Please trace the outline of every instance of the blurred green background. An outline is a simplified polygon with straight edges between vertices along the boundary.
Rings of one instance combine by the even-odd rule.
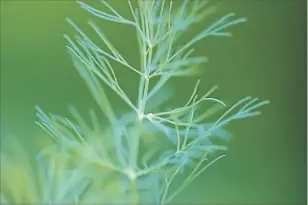
[[[248,22],[231,28],[234,38],[211,37],[194,46],[198,54],[209,56],[209,63],[205,64],[204,75],[197,77],[202,79],[202,90],[206,91],[215,84],[220,88],[215,95],[229,104],[247,95],[271,100],[271,104],[263,108],[263,116],[234,123],[230,127],[235,136],[228,144],[229,150],[225,158],[209,169],[177,198],[175,202],[205,204],[305,204],[307,191],[306,164],[306,112],[306,4],[305,0],[219,0],[211,2],[218,6],[218,11],[190,31],[191,35],[226,13],[234,12],[240,17],[246,17]],[[74,32],[64,19],[70,17],[91,36],[91,33],[86,24],[88,20],[92,19],[99,24],[104,32],[127,59],[136,59],[138,54],[133,30],[125,26],[113,27],[114,24],[103,21],[86,13],[73,1],[1,1],[1,139],[11,136],[18,136],[31,152],[33,150],[34,138],[41,132],[33,122],[36,120],[34,106],[39,104],[44,110],[67,116],[67,106],[70,102],[80,109],[86,111],[95,105],[84,83],[73,67],[71,60],[65,49],[64,33],[73,34]],[[174,81],[173,88],[181,93],[172,101],[175,105],[189,97],[196,78]],[[120,77],[128,92],[135,98],[135,85],[136,77],[130,72],[123,72]],[[112,2],[125,16],[129,15],[126,1],[119,0]],[[111,96],[114,106],[122,109],[122,104],[117,97]]]

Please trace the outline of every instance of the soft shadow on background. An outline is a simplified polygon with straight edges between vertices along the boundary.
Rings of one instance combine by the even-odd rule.
[[[208,38],[195,46],[197,53],[209,57],[209,63],[205,64],[204,73],[201,77],[204,92],[216,84],[220,87],[215,95],[230,105],[242,97],[249,95],[270,100],[271,104],[263,108],[263,116],[234,123],[229,127],[235,135],[228,144],[229,150],[225,158],[209,169],[177,198],[176,202],[218,204],[305,204],[307,189],[306,167],[307,163],[306,154],[306,112],[307,97],[306,84],[306,2],[302,0],[218,0],[211,3],[218,5],[218,11],[191,31],[192,35],[215,19],[229,12],[234,12],[240,17],[246,17],[249,22],[230,28],[235,37],[227,38]],[[73,67],[70,58],[65,49],[66,44],[62,33],[74,34],[64,18],[69,17],[92,36],[85,22],[92,19],[99,24],[106,34],[127,59],[136,59],[137,53],[133,31],[124,26],[117,27],[87,14],[74,1],[1,1],[1,139],[11,136],[18,136],[34,155],[35,151],[34,138],[43,134],[35,124],[35,105],[40,105],[44,110],[68,116],[67,106],[70,102],[85,112],[95,105],[84,83]],[[173,88],[181,93],[173,99],[174,105],[189,97],[193,85],[197,77],[182,81],[174,81]],[[120,76],[129,94],[134,92],[136,76],[129,72]],[[114,1],[115,5],[124,15],[128,15],[126,1]],[[116,96],[111,96],[114,106],[119,107],[119,113],[123,109],[120,100]]]

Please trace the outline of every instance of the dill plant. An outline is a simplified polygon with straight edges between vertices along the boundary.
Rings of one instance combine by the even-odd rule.
[[[230,135],[224,127],[232,121],[259,115],[258,108],[268,103],[268,101],[260,101],[256,98],[246,97],[229,107],[222,101],[211,96],[218,87],[214,87],[198,97],[199,79],[185,104],[171,109],[164,109],[160,104],[165,91],[165,84],[173,77],[189,77],[199,73],[198,67],[207,60],[201,56],[194,56],[192,46],[203,39],[211,37],[230,37],[229,27],[245,22],[246,18],[235,18],[235,14],[231,13],[224,16],[212,23],[183,45],[178,46],[182,35],[212,12],[214,7],[208,5],[208,1],[176,1],[177,6],[171,1],[160,0],[154,1],[139,0],[133,3],[128,0],[127,7],[131,13],[131,18],[125,18],[120,14],[106,1],[100,1],[107,11],[103,11],[83,2],[77,2],[82,8],[100,19],[118,24],[124,24],[135,29],[139,48],[140,64],[138,68],[131,65],[129,60],[123,57],[94,22],[88,22],[104,44],[104,48],[97,46],[71,19],[66,20],[78,32],[74,39],[65,34],[68,43],[67,49],[77,70],[85,81],[101,111],[108,121],[103,123],[92,109],[88,112],[92,123],[87,123],[75,107],[69,107],[73,120],[53,114],[46,114],[37,106],[38,124],[56,143],[44,149],[37,159],[37,175],[31,174],[32,178],[25,181],[35,187],[30,195],[26,190],[19,197],[1,190],[1,203],[16,203],[77,204],[95,203],[108,204],[139,204],[143,203],[168,204],[192,181],[218,160],[225,156],[223,152],[227,148],[218,141],[226,138]],[[139,76],[138,100],[134,102],[122,88],[114,68],[118,64]],[[111,90],[130,107],[131,111],[120,116],[117,115],[106,93],[106,88]],[[163,140],[158,136],[164,136],[169,146],[149,147],[141,140],[153,134],[156,141]],[[205,111],[200,111],[203,104],[212,104],[211,108]],[[219,115],[213,122],[208,119],[215,114]],[[158,103],[150,105],[154,98],[158,99]],[[2,154],[4,161],[9,163],[6,156]],[[178,177],[179,181],[176,186],[172,186]],[[25,175],[31,175],[26,171]]]

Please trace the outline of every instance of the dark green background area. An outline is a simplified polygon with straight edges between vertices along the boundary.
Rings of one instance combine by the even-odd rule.
[[[185,190],[175,201],[179,202],[225,204],[305,204],[307,191],[306,164],[306,124],[306,97],[307,93],[306,88],[306,4],[304,0],[220,0],[211,2],[219,7],[217,12],[189,31],[191,35],[226,13],[234,12],[240,17],[246,17],[249,22],[230,28],[234,36],[230,38],[211,37],[200,42],[195,47],[198,54],[208,56],[209,62],[204,65],[204,74],[193,79],[174,80],[173,87],[176,92],[171,104],[179,105],[190,96],[191,90],[197,78],[202,78],[202,89],[204,93],[214,85],[220,86],[214,96],[223,100],[229,105],[242,97],[249,95],[270,100],[271,104],[263,108],[262,116],[234,123],[229,127],[235,135],[228,144],[229,150],[225,158],[213,166]],[[138,54],[133,30],[126,26],[118,26],[91,16],[81,9],[72,1],[9,1],[1,1],[1,139],[11,135],[18,136],[32,150],[34,136],[41,132],[33,122],[36,120],[34,106],[39,104],[44,110],[67,116],[66,106],[71,103],[84,112],[95,105],[84,83],[73,67],[71,60],[65,49],[64,33],[74,34],[70,26],[66,23],[65,18],[69,17],[92,36],[85,22],[91,19],[98,23],[104,32],[127,59],[136,59]],[[132,72],[119,72],[119,77],[127,92],[136,97],[135,83],[137,78]],[[114,4],[124,16],[128,16],[126,1],[118,0]],[[111,95],[112,102],[119,111],[126,109],[116,96]]]

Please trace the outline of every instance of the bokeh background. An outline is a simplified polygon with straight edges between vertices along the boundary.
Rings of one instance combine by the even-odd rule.
[[[190,31],[191,35],[226,13],[235,12],[238,16],[247,18],[249,22],[230,28],[234,36],[230,38],[208,38],[195,45],[198,54],[209,56],[209,62],[205,65],[204,74],[197,77],[202,79],[202,87],[206,92],[212,85],[218,85],[220,89],[216,92],[216,96],[230,104],[247,95],[270,100],[271,104],[263,108],[263,116],[234,123],[229,127],[235,135],[228,144],[229,150],[225,158],[209,169],[177,198],[174,202],[205,204],[305,204],[307,191],[306,186],[307,181],[306,174],[307,161],[306,154],[307,143],[306,138],[306,105],[307,101],[306,78],[306,12],[307,6],[305,0],[212,0],[219,10]],[[99,24],[104,32],[127,59],[136,59],[137,54],[133,31],[125,26],[118,27],[91,16],[81,9],[74,1],[4,0],[1,5],[1,140],[16,135],[28,149],[30,153],[35,153],[35,137],[42,134],[34,122],[36,120],[34,106],[39,104],[44,110],[67,116],[67,105],[71,103],[81,110],[86,111],[95,105],[84,83],[73,67],[71,60],[65,49],[64,33],[73,34],[74,32],[64,19],[70,17],[91,36],[85,21],[92,19]],[[174,81],[173,88],[181,93],[171,101],[175,105],[189,97],[196,78]],[[136,76],[129,72],[121,76],[127,90],[134,98]],[[111,3],[125,16],[129,15],[126,1],[118,0]],[[111,96],[113,102],[121,111],[122,105],[118,98]],[[1,143],[2,148],[11,145]]]

